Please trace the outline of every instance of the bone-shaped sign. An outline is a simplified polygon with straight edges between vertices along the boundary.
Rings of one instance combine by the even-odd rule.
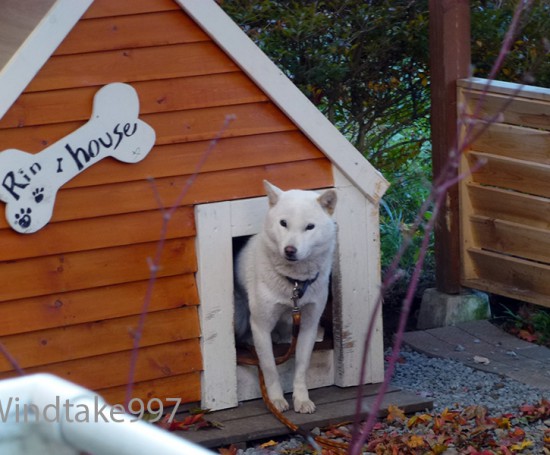
[[[6,203],[6,218],[12,228],[21,233],[33,233],[45,226],[51,218],[57,192],[62,185],[98,161],[109,156],[126,163],[135,163],[142,160],[149,152],[155,143],[155,132],[150,126],[138,118],[139,110],[139,101],[136,91],[129,85],[121,83],[114,83],[105,86],[98,91],[94,98],[92,116],[88,122],[70,134],[36,154],[32,154],[15,149],[9,149],[0,153],[0,199]]]

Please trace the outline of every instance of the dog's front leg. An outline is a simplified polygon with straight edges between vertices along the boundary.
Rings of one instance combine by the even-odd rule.
[[[284,397],[274,357],[271,335],[274,325],[273,321],[277,321],[277,318],[258,318],[251,315],[251,328],[254,340],[254,344],[264,378],[265,383],[269,399],[281,413],[289,409],[289,405]]]
[[[302,316],[300,330],[298,338],[295,357],[296,361],[295,372],[293,386],[293,394],[294,410],[299,413],[314,413],[316,408],[314,403],[310,400],[306,380],[306,376],[316,338],[320,318],[324,307],[311,302],[302,309]]]

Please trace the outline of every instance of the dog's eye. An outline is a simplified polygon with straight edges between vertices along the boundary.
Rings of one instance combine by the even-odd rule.
[[[315,224],[310,223],[310,225],[309,223],[306,227],[306,230],[313,230],[315,228]]]
[[[282,219],[284,220],[280,220],[280,224],[281,226],[286,228],[287,227],[287,223],[286,220]]]

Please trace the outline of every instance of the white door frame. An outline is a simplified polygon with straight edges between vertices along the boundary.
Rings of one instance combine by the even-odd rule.
[[[197,259],[198,263],[197,282],[200,300],[199,310],[202,334],[201,343],[203,366],[201,385],[201,407],[216,410],[237,406],[239,401],[260,397],[255,368],[236,366],[236,351],[234,341],[233,308],[233,255],[232,238],[256,234],[261,227],[268,206],[266,197],[202,204],[195,207]],[[333,273],[333,314],[334,350],[314,352],[308,376],[308,386],[312,388],[335,384],[343,387],[357,385],[364,342],[374,303],[378,297],[380,274],[379,224],[378,209],[338,172],[337,183],[338,200],[335,216],[338,226],[338,254]],[[381,317],[378,313],[374,333],[369,348],[366,383],[380,382],[383,378],[383,346]],[[292,360],[279,367],[285,392],[291,390]]]

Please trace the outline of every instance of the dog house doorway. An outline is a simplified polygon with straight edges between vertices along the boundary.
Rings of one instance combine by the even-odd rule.
[[[238,406],[239,401],[260,397],[256,367],[237,366],[233,319],[233,238],[256,234],[261,228],[268,205],[266,197],[256,198],[197,205],[195,209],[197,236],[196,246],[198,267],[197,278],[200,299],[201,341],[203,368],[201,383],[201,407],[215,410]],[[379,285],[378,252],[372,258],[363,257],[362,253],[366,254],[373,248],[368,248],[373,234],[367,227],[373,221],[363,197],[351,186],[337,188],[339,199],[335,214],[338,230],[339,252],[333,269],[332,292],[332,326],[334,338],[334,348],[317,350],[313,354],[308,376],[308,388],[316,388],[335,384],[341,386],[357,385],[359,378],[359,368],[364,339]],[[369,349],[366,383],[381,382],[383,375],[383,360],[380,316],[377,316],[375,335]],[[279,367],[282,384],[286,392],[292,389],[293,359]],[[365,236],[352,232],[354,224],[363,227]],[[356,208],[349,207],[353,200],[360,202]],[[378,224],[374,233],[377,252]],[[351,265],[350,259],[359,261]],[[369,278],[374,273],[373,279]]]

